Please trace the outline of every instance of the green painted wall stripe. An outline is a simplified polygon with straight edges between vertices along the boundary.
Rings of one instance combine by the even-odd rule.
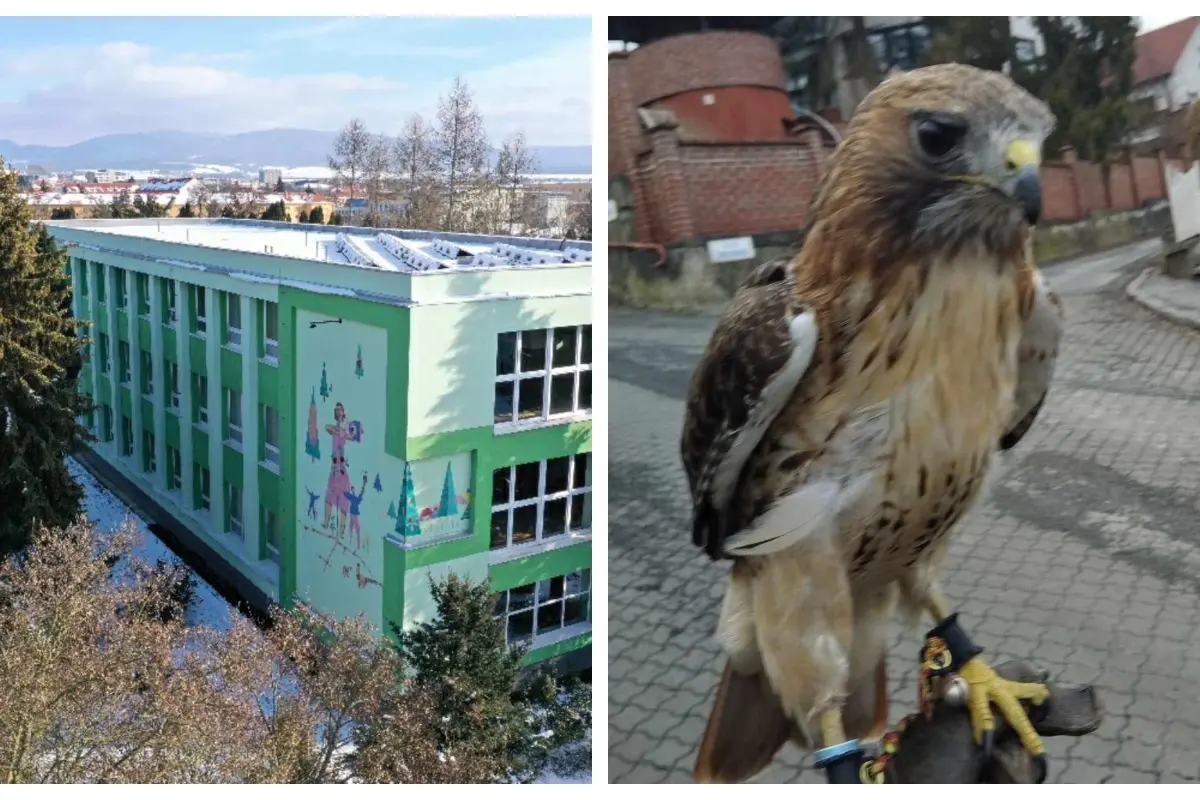
[[[592,566],[591,542],[582,542],[576,545],[557,549],[523,558],[492,565],[489,569],[489,579],[494,590],[498,592],[537,581],[571,573]]]
[[[549,646],[529,651],[523,659],[523,663],[528,666],[556,657],[577,649],[588,646],[592,643],[592,632],[588,631],[577,636],[570,638]]]

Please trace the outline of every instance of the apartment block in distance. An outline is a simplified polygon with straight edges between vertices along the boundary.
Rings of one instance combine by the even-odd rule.
[[[257,605],[303,601],[319,611],[345,616],[361,613],[384,632],[412,626],[434,615],[429,582],[453,572],[476,581],[489,580],[511,642],[529,643],[529,664],[555,659],[563,668],[589,667],[591,634],[592,257],[591,243],[232,220],[56,220],[49,229],[69,253],[77,318],[92,321],[88,362],[79,379],[97,409],[85,422],[98,439],[84,460],[94,472],[133,495],[134,505],[170,531]]]

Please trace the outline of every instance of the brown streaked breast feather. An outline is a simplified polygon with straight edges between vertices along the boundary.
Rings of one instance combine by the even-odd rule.
[[[1018,275],[1021,298],[1020,303],[1024,323],[1018,353],[1018,369],[1014,415],[1009,427],[1001,437],[998,447],[1003,451],[1011,450],[1024,438],[1041,411],[1052,379],[1062,335],[1063,313],[1061,301],[1049,288],[1043,276],[1031,259],[1027,258]]]

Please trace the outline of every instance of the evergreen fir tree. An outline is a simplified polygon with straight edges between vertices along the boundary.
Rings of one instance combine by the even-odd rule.
[[[446,468],[438,514],[439,517],[448,517],[458,513],[457,498],[451,464],[448,463]]]
[[[90,435],[75,420],[89,410],[89,400],[77,392],[75,379],[82,364],[81,345],[70,309],[72,291],[66,271],[67,258],[42,225],[32,226],[29,208],[18,196],[18,178],[0,159],[0,465],[0,509],[0,553],[10,553],[26,545],[36,522],[55,527],[67,527],[80,512],[81,491],[65,468],[64,457],[79,447]]]
[[[335,211],[330,216],[328,224],[335,226],[339,226],[343,225],[342,217],[340,213]]]
[[[410,463],[406,462],[402,485],[400,504],[397,510],[395,532],[404,537],[417,536],[421,534],[419,513],[416,501],[413,477]]]
[[[394,501],[389,504],[388,513],[389,518],[396,519],[396,507]]]
[[[308,221],[312,224],[325,224],[325,219],[323,207],[318,205],[311,209]]]
[[[297,222],[305,224],[310,222],[308,210],[302,209],[298,212]]]
[[[190,201],[189,200],[181,207],[178,216],[180,218],[192,218],[196,216]]]
[[[549,765],[554,752],[578,746],[591,723],[590,690],[574,681],[564,685],[545,675],[523,694],[517,691],[525,650],[524,646],[507,647],[504,619],[495,619],[496,597],[486,580],[475,585],[452,573],[441,582],[432,582],[431,591],[439,616],[406,632],[395,630],[399,646],[418,686],[432,693],[439,707],[439,744],[449,756],[466,750],[507,765],[507,774],[495,776],[497,781],[519,780],[527,783],[536,780]]]
[[[326,365],[323,361],[320,388],[320,393],[323,398],[327,400],[330,395],[330,386],[327,379]]]
[[[52,210],[50,217],[51,220],[59,220],[74,219],[77,217],[75,207],[69,206],[64,208],[57,208]]]

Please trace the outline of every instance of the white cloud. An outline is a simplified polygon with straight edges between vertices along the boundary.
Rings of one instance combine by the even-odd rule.
[[[174,130],[233,133],[277,127],[294,127],[334,131],[355,115],[363,118],[373,130],[396,134],[413,111],[432,118],[439,95],[449,90],[449,79],[433,84],[339,72],[264,78],[237,71],[240,52],[215,56],[170,53],[142,44],[119,42],[85,48],[56,47],[20,54],[0,61],[0,93],[8,83],[10,90],[0,102],[0,133],[16,142],[55,145],[71,144],[101,134]],[[552,44],[542,50],[498,66],[464,71],[494,141],[522,128],[532,144],[587,144],[590,140],[590,42],[587,36]],[[30,87],[14,95],[11,86],[32,80]]]

